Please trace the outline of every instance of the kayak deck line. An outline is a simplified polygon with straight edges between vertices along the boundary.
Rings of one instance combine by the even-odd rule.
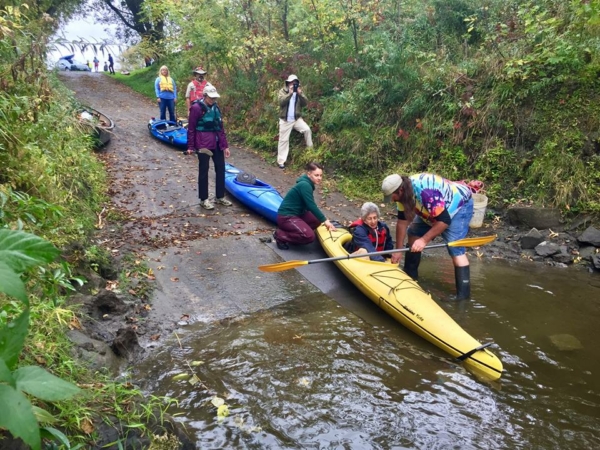
[[[473,354],[486,348],[494,344],[492,343],[494,342],[490,342],[483,344],[456,358],[460,361],[463,361],[468,358],[472,356]]]

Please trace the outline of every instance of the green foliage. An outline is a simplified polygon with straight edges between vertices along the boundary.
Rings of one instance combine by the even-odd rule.
[[[438,173],[449,179],[456,180],[464,179],[466,174],[468,173],[468,160],[462,148],[458,146],[443,146],[440,150],[438,158],[431,161],[427,169],[432,172]]]
[[[16,319],[0,328],[0,401],[4,406],[0,411],[0,427],[5,428],[34,449],[41,449],[41,443],[39,427],[29,396],[50,402],[68,399],[80,391],[76,386],[59,378],[36,366],[16,367],[27,336],[30,313],[26,308]],[[20,276],[25,270],[52,261],[59,253],[51,244],[35,236],[19,231],[0,229],[0,291],[16,298],[29,305]]]
[[[65,294],[65,292],[76,292],[75,283],[79,288],[85,284],[85,279],[81,277],[73,275],[70,265],[65,260],[57,267],[51,268],[39,267],[39,276],[43,289],[43,297],[52,299],[54,306],[58,306],[58,297]]]
[[[121,422],[144,428],[140,421],[147,417],[147,411],[135,406],[142,398],[141,393],[126,383],[116,383],[108,374],[92,373],[73,360],[72,344],[66,337],[66,329],[79,327],[79,321],[73,310],[58,307],[70,291],[84,280],[73,275],[73,265],[52,261],[59,253],[55,246],[84,249],[73,260],[77,267],[86,263],[85,244],[105,199],[106,175],[102,164],[92,151],[92,143],[87,131],[77,120],[78,103],[46,67],[46,44],[57,23],[43,12],[46,6],[60,16],[73,2],[45,1],[34,8],[0,6],[0,179],[0,406],[0,429],[20,437],[33,448],[41,448],[40,436],[54,448],[89,448],[89,430],[93,420],[110,414]],[[161,399],[150,398],[143,401],[148,408],[162,410],[167,407]],[[70,382],[85,384],[85,394],[70,400],[65,399],[78,390]],[[87,256],[99,265],[103,260],[102,251],[92,248]],[[52,375],[43,368],[52,368]]]
[[[25,292],[25,288],[20,276],[24,272],[29,268],[51,262],[59,253],[57,249],[48,242],[34,235],[19,231],[15,231],[4,229],[0,229],[0,292],[4,292],[28,304],[28,300]]]
[[[498,140],[495,146],[490,145],[485,151],[479,154],[475,164],[475,170],[479,178],[485,180],[486,186],[485,185],[486,193],[489,198],[493,198],[498,201],[504,198],[506,194],[513,194],[513,190],[519,188],[519,184],[515,185],[514,181],[520,178],[522,171],[520,164],[519,157],[515,151],[504,147],[502,142]]]
[[[335,2],[272,1],[244,3],[226,1],[202,9],[190,0],[179,1],[176,8],[166,0],[152,7],[169,16],[180,32],[164,42],[165,55],[171,50],[186,48],[165,60],[182,87],[189,77],[189,70],[200,63],[208,69],[207,79],[219,88],[228,129],[271,159],[276,154],[277,114],[276,93],[288,73],[298,74],[310,102],[303,115],[313,130],[314,150],[308,151],[292,137],[290,158],[295,166],[313,158],[325,162],[327,169],[354,179],[399,168],[407,172],[433,171],[454,179],[478,179],[484,182],[492,204],[512,198],[529,198],[541,203],[582,211],[600,203],[598,188],[581,177],[583,168],[593,168],[592,179],[597,179],[596,162],[600,108],[598,89],[600,3],[547,0],[541,2],[491,1],[473,3],[462,0],[419,2],[360,1],[351,4]],[[560,167],[561,159],[572,163],[567,171]],[[151,87],[151,79],[141,82]]]
[[[569,205],[579,202],[588,202],[588,177],[587,168],[583,160],[554,142],[546,142],[540,153],[529,170],[529,179],[532,185],[536,186],[535,193],[538,200],[542,202],[547,201],[552,205]]]
[[[110,263],[110,256],[107,250],[104,249],[95,245],[93,245],[85,250],[84,258],[87,265],[92,268],[95,272],[100,273],[100,269],[103,267],[108,267]]]
[[[32,111],[31,100],[26,98],[16,101],[10,96],[0,94],[0,103],[7,108],[2,111],[12,117],[0,125],[0,163],[4,169],[0,178],[0,200],[3,204],[4,213],[0,220],[9,223],[19,219],[25,222],[31,231],[39,232],[46,237],[53,239],[59,234],[74,236],[81,235],[80,224],[74,222],[72,217],[77,216],[89,221],[86,226],[91,227],[94,217],[93,212],[104,199],[105,175],[100,163],[91,152],[91,140],[80,127],[75,117],[74,106],[70,107],[61,95],[41,109],[39,105]],[[10,131],[4,134],[13,136],[2,141],[2,130],[7,130],[10,122]],[[57,117],[61,117],[62,127],[56,127]],[[48,221],[39,221],[44,214],[48,214]]]

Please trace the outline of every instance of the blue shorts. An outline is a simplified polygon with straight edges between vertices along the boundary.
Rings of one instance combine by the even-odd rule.
[[[446,243],[456,241],[465,238],[469,230],[469,224],[473,215],[473,199],[470,199],[455,215],[452,219],[450,225],[441,235],[443,239]],[[411,236],[421,237],[427,233],[432,227],[424,222],[421,217],[417,216],[408,228],[408,235]],[[446,247],[451,257],[459,256],[465,254],[465,247]]]

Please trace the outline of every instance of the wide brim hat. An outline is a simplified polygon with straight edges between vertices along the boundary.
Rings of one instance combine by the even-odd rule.
[[[207,73],[201,66],[197,66],[192,72],[192,73],[196,73],[201,75],[205,75]]]

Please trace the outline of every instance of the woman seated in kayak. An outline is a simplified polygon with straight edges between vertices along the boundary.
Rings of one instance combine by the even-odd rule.
[[[273,236],[278,248],[284,250],[289,249],[289,244],[305,245],[311,243],[315,240],[314,230],[323,223],[329,231],[336,231],[335,227],[319,209],[314,199],[315,185],[321,184],[323,174],[322,165],[312,162],[307,164],[305,168],[306,172],[297,179],[295,184],[288,192],[284,198],[278,210],[277,221],[278,228],[274,231]]]
[[[380,216],[380,211],[377,205],[371,202],[367,202],[362,205],[360,219],[353,222],[349,227],[352,231],[353,237],[348,250],[354,254],[361,254],[392,250],[394,249],[394,243],[388,226],[383,222],[379,220]],[[391,255],[371,255],[369,258],[374,261],[386,262],[386,257],[391,257]]]

